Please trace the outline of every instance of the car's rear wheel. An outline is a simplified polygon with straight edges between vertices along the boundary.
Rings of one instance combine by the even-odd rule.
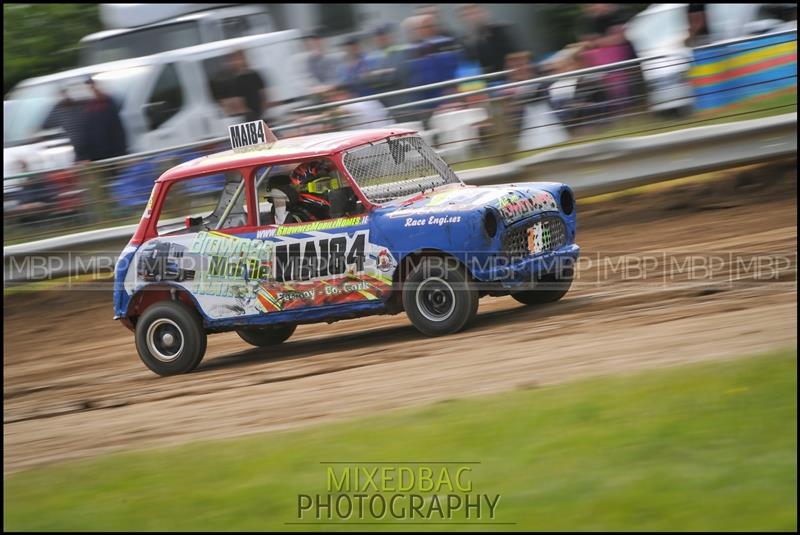
[[[571,286],[573,278],[572,273],[565,272],[561,276],[549,275],[543,277],[537,281],[536,285],[533,289],[519,292],[512,293],[511,296],[519,302],[529,306],[554,302],[560,300],[569,290]]]
[[[479,294],[463,267],[447,259],[439,257],[425,257],[417,264],[403,284],[402,293],[403,306],[412,324],[422,333],[432,336],[438,336],[454,333],[462,329],[475,317],[478,307]]]
[[[254,346],[261,347],[265,347],[280,344],[289,338],[294,332],[296,328],[295,324],[280,325],[259,327],[251,327],[239,329],[236,332],[244,341]]]
[[[137,350],[141,359],[148,368],[159,375],[164,376],[186,373],[194,369],[201,361],[206,350],[207,337],[198,314],[183,303],[172,301],[166,301],[152,305],[146,309],[137,322],[135,336]]]

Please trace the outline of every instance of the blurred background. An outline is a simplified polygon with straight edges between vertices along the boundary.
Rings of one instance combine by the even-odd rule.
[[[496,165],[559,146],[790,112],[796,109],[796,4],[279,4],[5,4],[4,8],[4,224],[6,245],[91,229],[137,222],[157,175],[175,164],[227,147],[227,125],[263,117],[280,137],[347,129],[394,126],[416,129],[458,170]],[[198,198],[216,189],[213,178],[189,192]]]

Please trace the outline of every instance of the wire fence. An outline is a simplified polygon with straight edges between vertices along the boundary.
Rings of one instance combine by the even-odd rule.
[[[692,82],[690,67],[695,64],[691,59],[674,59],[657,56],[519,80],[513,70],[463,78],[400,91],[405,95],[435,88],[452,88],[449,94],[388,107],[392,124],[415,129],[456,169],[497,164],[548,149],[621,136],[640,135],[691,126],[791,111],[796,105],[796,32],[793,33],[793,59],[781,68],[766,68],[754,75],[732,76],[722,84],[706,86]],[[4,242],[26,241],[137,222],[146,204],[155,179],[172,166],[228,148],[225,137],[163,150],[125,156],[84,165],[4,177]],[[373,127],[385,123],[385,117],[357,119],[352,107],[368,100],[380,100],[398,92],[390,92],[346,101],[297,109],[290,123],[272,128],[280,137]],[[704,64],[773,46],[773,42],[759,43],[763,36],[733,50],[720,49],[703,55]],[[219,191],[218,176],[193,181],[184,191],[191,200],[201,202]],[[705,97],[738,95],[740,104],[700,113],[695,104]],[[481,79],[503,80],[500,84],[461,93],[455,90],[460,84]]]

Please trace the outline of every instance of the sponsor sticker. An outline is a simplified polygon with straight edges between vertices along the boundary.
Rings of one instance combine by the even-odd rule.
[[[429,226],[443,226],[451,224],[456,224],[461,222],[461,216],[443,216],[431,215],[427,217],[405,217],[404,227]]]
[[[528,241],[528,249],[530,253],[537,254],[544,251],[543,230],[542,222],[537,222],[527,229]]]

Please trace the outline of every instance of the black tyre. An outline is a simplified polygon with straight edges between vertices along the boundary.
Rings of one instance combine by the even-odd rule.
[[[464,268],[451,259],[436,257],[426,257],[411,271],[402,288],[402,302],[407,315],[414,326],[425,335],[438,336],[454,333],[462,329],[475,317],[478,307],[479,294],[473,283],[469,279]]]
[[[264,347],[280,344],[289,338],[294,332],[296,328],[295,324],[280,325],[237,329],[236,333],[245,341],[253,346]]]
[[[137,322],[135,336],[137,350],[141,359],[147,367],[158,375],[165,376],[186,373],[194,369],[201,361],[206,350],[207,336],[203,328],[201,319],[196,312],[181,302],[165,301],[153,305],[146,309]]]
[[[569,290],[571,286],[573,277],[571,273],[565,273],[558,277],[551,275],[545,276],[538,280],[534,289],[512,293],[511,296],[517,301],[526,305],[536,305],[554,302],[560,300]]]

